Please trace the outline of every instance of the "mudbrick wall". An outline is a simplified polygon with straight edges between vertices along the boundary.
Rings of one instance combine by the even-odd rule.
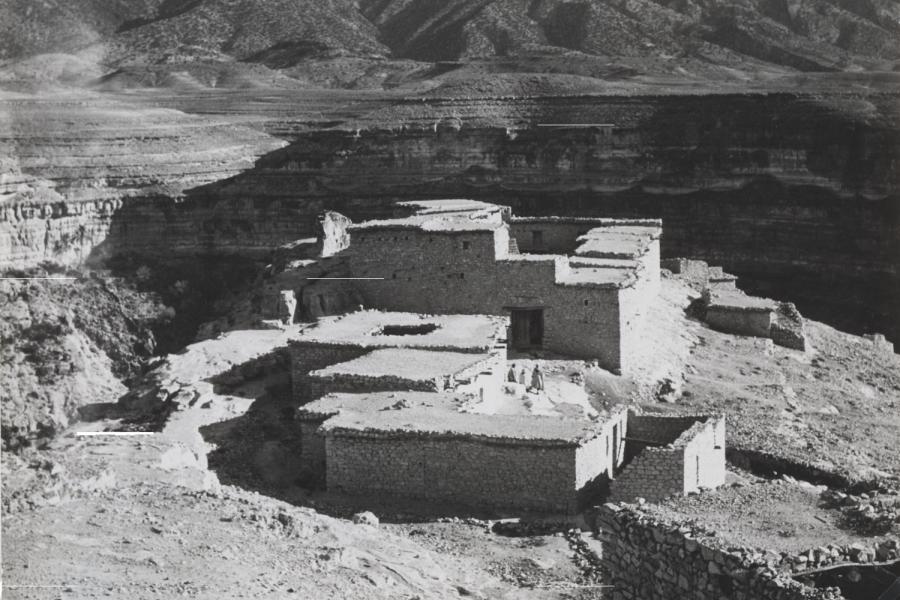
[[[626,441],[626,460],[630,461],[610,485],[610,501],[631,501],[639,497],[649,501],[657,501],[672,495],[682,495],[704,487],[713,488],[723,484],[725,479],[725,421],[723,417],[676,417],[649,415],[639,415],[631,413],[628,418],[628,431]]]
[[[836,600],[842,598],[838,591],[815,589],[805,586],[778,571],[776,563],[759,553],[726,546],[709,532],[699,527],[661,521],[644,513],[636,506],[610,503],[598,508],[594,527],[601,535],[603,547],[602,559],[611,589],[608,596],[613,600],[717,600],[724,597],[733,600]]]
[[[328,490],[380,496],[401,496],[442,501],[474,506],[497,506],[568,512],[575,512],[577,505],[577,490],[588,482],[579,480],[599,473],[594,469],[578,469],[575,444],[493,440],[482,440],[465,436],[446,436],[329,430],[325,439]],[[578,456],[582,460],[591,460],[589,453]]]

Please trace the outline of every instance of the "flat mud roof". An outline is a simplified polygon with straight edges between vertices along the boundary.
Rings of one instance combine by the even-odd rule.
[[[349,345],[365,348],[412,348],[482,353],[487,352],[494,348],[499,339],[505,338],[506,325],[503,317],[483,315],[424,315],[415,313],[387,312],[372,310],[365,310],[343,315],[320,318],[316,324],[302,331],[291,342]],[[392,331],[400,334],[391,335]]]
[[[417,406],[412,408],[366,412],[342,411],[324,423],[322,429],[326,434],[345,435],[364,435],[390,437],[412,437],[427,436],[471,438],[478,438],[513,444],[538,444],[574,446],[594,438],[600,433],[603,421],[532,415],[492,415],[458,412],[445,408]]]
[[[387,348],[375,350],[361,357],[311,372],[310,375],[317,377],[326,377],[343,375],[369,377],[391,376],[407,380],[432,380],[439,377],[452,376],[490,358],[489,354],[464,353],[449,351],[436,351],[406,348]]]

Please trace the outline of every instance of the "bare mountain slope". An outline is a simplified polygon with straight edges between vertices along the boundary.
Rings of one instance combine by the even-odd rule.
[[[111,3],[100,0],[3,0],[0,5],[0,60],[51,52],[77,53],[95,49],[106,65],[183,62],[197,59],[258,62],[274,68],[286,68],[310,58],[345,56],[443,61],[577,50],[590,55],[661,58],[690,58],[722,65],[750,57],[783,67],[812,71],[891,67],[900,54],[896,40],[900,32],[900,4],[895,0],[358,0],[118,0]]]

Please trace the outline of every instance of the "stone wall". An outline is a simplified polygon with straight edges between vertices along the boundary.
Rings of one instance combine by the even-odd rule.
[[[317,433],[317,430],[324,421],[325,417],[320,417],[313,419],[301,419],[299,423],[301,458],[305,466],[312,471],[316,473],[323,473],[325,469],[326,456],[325,447],[325,437]]]
[[[556,284],[557,276],[568,268],[565,257],[542,255],[508,255],[508,231],[505,227],[495,231],[442,231],[428,232],[410,228],[353,231],[349,254],[355,277],[384,277],[384,280],[358,281],[358,287],[367,305],[382,309],[425,313],[508,314],[510,308],[544,308],[544,347],[567,355],[598,359],[604,367],[618,371],[622,366],[620,353],[619,290],[614,288],[564,286]]]
[[[593,228],[601,226],[604,220],[599,218],[555,217],[529,217],[519,218],[513,217],[509,222],[510,235],[516,239],[519,250],[526,253],[537,253],[572,254],[577,246],[577,238]],[[537,244],[533,232],[540,232],[540,244]]]
[[[702,528],[661,521],[643,513],[639,507],[619,504],[606,504],[598,509],[594,523],[601,536],[603,546],[602,561],[610,585],[609,598],[613,600],[715,600],[727,598],[731,600],[836,600],[842,597],[835,591],[813,589],[803,585],[778,572],[772,562],[767,563],[762,555],[737,549],[730,549]]]
[[[435,392],[444,391],[444,382],[442,378],[424,379],[408,379],[391,375],[373,376],[338,374],[323,376],[312,374],[307,377],[307,392],[310,399],[319,398],[330,393],[370,393],[386,391],[414,391]]]
[[[647,253],[639,259],[639,279],[633,286],[622,288],[618,293],[620,344],[620,369],[624,372],[629,372],[633,366],[640,365],[650,353],[647,347],[648,343],[652,343],[653,335],[646,335],[645,326],[648,322],[648,314],[660,291],[660,267],[659,240],[653,240],[650,245]]]
[[[457,436],[370,433],[331,430],[326,433],[326,478],[329,491],[381,496],[400,496],[482,507],[495,506],[574,513],[577,507],[576,471],[585,479],[591,471],[576,469],[576,444],[524,442],[506,442]]]
[[[614,502],[629,501],[640,498],[650,501],[658,501],[669,496],[682,493],[685,484],[684,479],[685,460],[683,451],[674,448],[660,447],[645,447],[611,483],[609,500]]]
[[[706,323],[718,330],[728,333],[760,337],[769,337],[773,318],[772,310],[766,309],[753,309],[724,306],[712,306],[707,308],[705,319]]]
[[[332,344],[293,342],[290,345],[292,393],[293,399],[299,404],[303,404],[317,397],[313,395],[308,374],[314,370],[360,357],[371,350],[362,347]]]
[[[610,485],[610,501],[631,501],[639,497],[649,501],[657,501],[672,495],[682,495],[702,488],[713,488],[723,484],[725,477],[725,422],[723,417],[673,417],[658,415],[638,415],[630,412],[628,419],[628,437],[626,441],[626,466]]]

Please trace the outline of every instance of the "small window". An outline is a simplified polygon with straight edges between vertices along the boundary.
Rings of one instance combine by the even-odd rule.
[[[590,303],[589,299],[584,299],[584,301],[583,301],[585,306],[588,306]]]
[[[543,247],[543,232],[540,230],[532,230],[532,245],[537,248]]]
[[[470,248],[470,242],[468,241],[463,241],[462,244],[462,249],[467,250]]]
[[[397,279],[397,273],[393,273],[392,278],[393,279]]]

